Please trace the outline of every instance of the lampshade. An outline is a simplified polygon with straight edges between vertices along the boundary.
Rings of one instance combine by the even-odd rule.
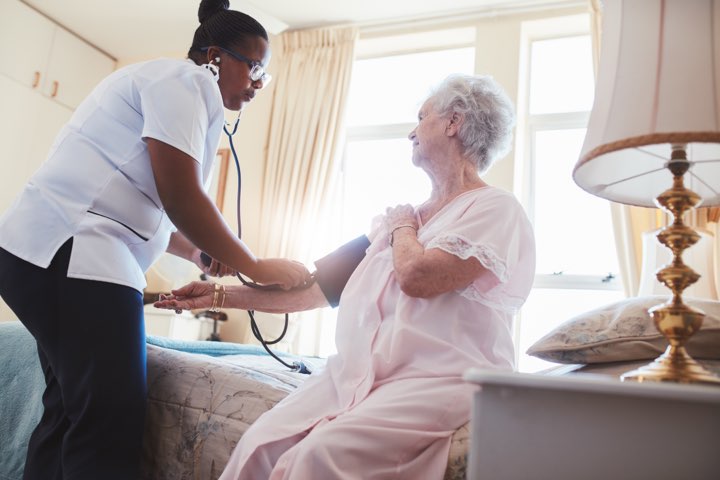
[[[720,0],[604,0],[601,49],[594,103],[581,156],[573,172],[574,182],[591,194],[625,204],[655,207],[654,199],[672,183],[672,175],[665,166],[671,155],[671,144],[685,144],[690,167],[685,176],[685,186],[701,196],[702,202],[699,206],[720,205]]]

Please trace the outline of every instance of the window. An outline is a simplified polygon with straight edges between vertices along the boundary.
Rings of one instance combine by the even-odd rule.
[[[553,365],[523,354],[531,344],[562,322],[577,314],[623,297],[613,236],[609,202],[589,194],[577,187],[572,178],[572,171],[580,153],[593,100],[594,86],[591,39],[588,33],[588,19],[586,14],[569,18],[529,22],[523,25],[524,58],[524,88],[520,89],[518,142],[523,142],[517,150],[525,153],[516,156],[520,173],[521,197],[534,224],[537,250],[537,268],[534,288],[519,317],[517,339],[519,358],[518,366],[521,371],[535,371]]]

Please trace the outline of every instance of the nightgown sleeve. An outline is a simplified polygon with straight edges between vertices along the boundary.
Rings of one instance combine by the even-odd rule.
[[[519,203],[511,194],[503,192],[490,197],[479,196],[456,215],[455,219],[445,227],[426,244],[426,249],[437,248],[463,259],[476,258],[485,269],[467,288],[459,292],[463,296],[490,306],[511,310],[519,308],[527,294],[534,276],[535,260],[534,238],[530,224],[524,211]]]

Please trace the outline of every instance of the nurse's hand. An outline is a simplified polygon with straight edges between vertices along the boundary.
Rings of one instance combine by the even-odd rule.
[[[192,261],[207,275],[215,277],[222,277],[230,275],[235,276],[236,271],[212,258],[210,265],[205,265],[200,257],[202,252],[197,248],[192,257]]]
[[[212,307],[214,295],[214,283],[194,281],[184,286],[174,290],[169,294],[160,294],[159,300],[152,305],[157,308],[175,310],[178,314],[183,310],[188,310],[208,308]]]
[[[303,264],[291,260],[275,258],[269,259],[257,259],[257,270],[253,273],[252,278],[255,282],[266,285],[277,285],[284,290],[288,290],[293,288],[306,286],[310,284],[311,276],[309,272]]]

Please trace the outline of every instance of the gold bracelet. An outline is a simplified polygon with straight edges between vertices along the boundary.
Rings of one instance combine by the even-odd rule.
[[[226,292],[224,284],[222,284],[221,287],[222,294],[220,307],[219,307],[218,311],[222,310],[222,308],[223,308],[226,295]]]
[[[415,226],[408,224],[404,224],[396,227],[391,230],[389,237],[389,243],[391,247],[393,246],[394,242],[394,234],[396,230],[403,228],[412,228],[416,233],[417,235],[417,229]]]
[[[217,307],[218,295],[221,289],[219,284],[215,283],[214,286],[214,292],[212,305],[209,310],[211,312],[218,312],[219,310]]]

